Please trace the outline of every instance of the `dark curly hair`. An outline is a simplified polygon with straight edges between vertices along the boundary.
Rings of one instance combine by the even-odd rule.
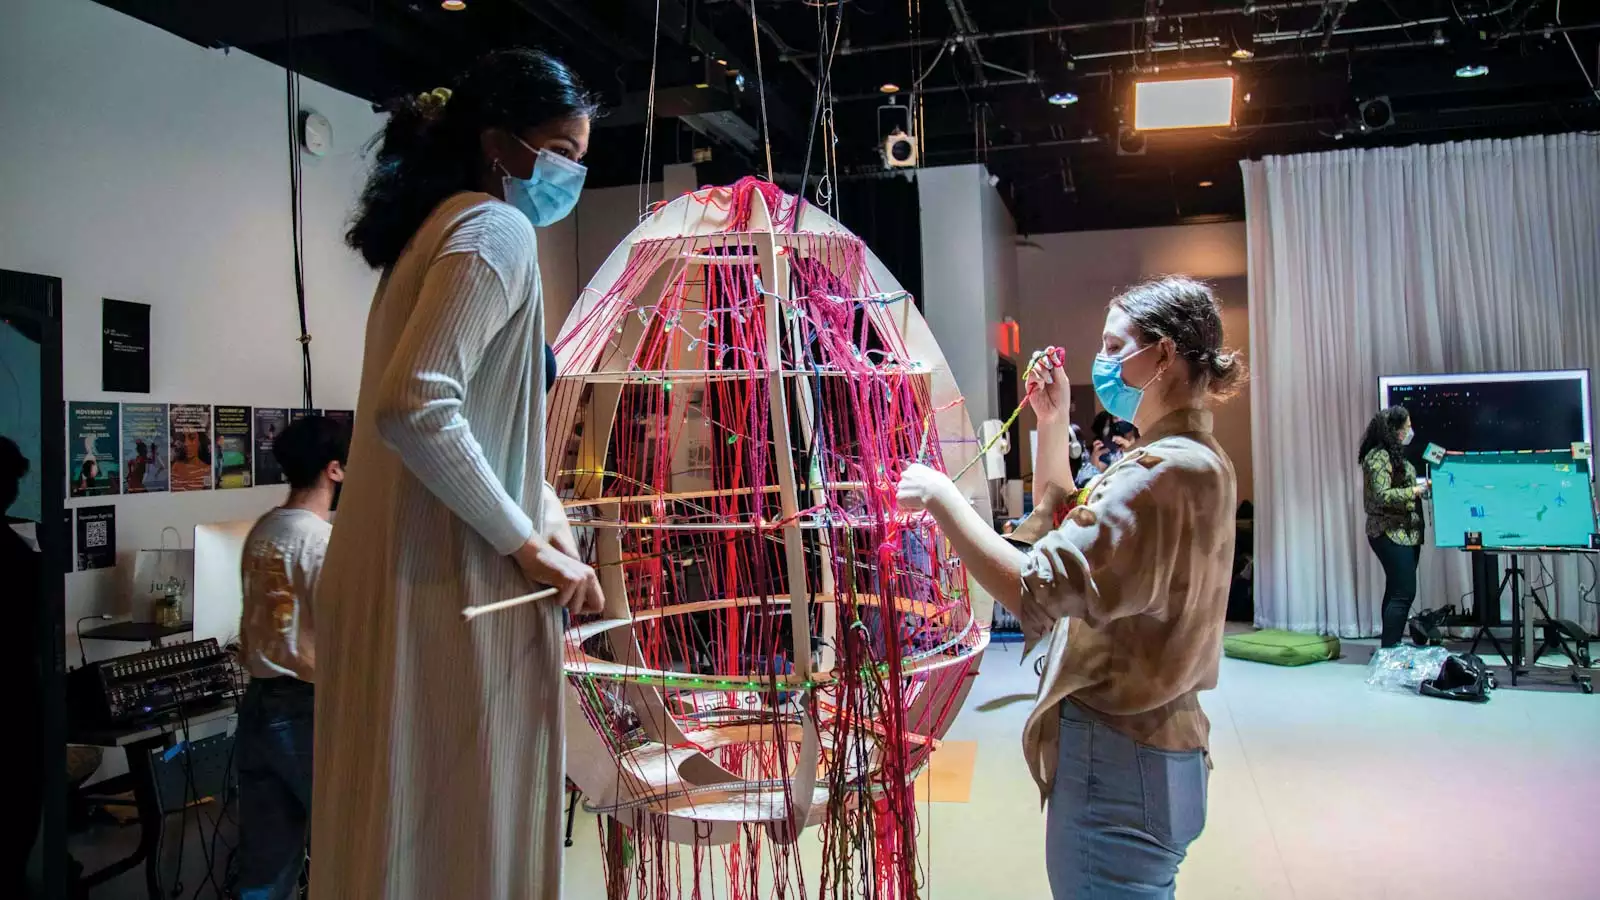
[[[336,461],[344,465],[348,461],[350,437],[344,426],[325,416],[308,416],[289,425],[271,443],[272,452],[291,488],[304,489],[314,487],[329,464]]]
[[[1358,462],[1363,462],[1373,449],[1383,449],[1389,456],[1393,473],[1397,475],[1404,471],[1404,450],[1398,438],[1400,429],[1409,419],[1409,413],[1404,407],[1396,405],[1380,410],[1368,423],[1358,452]]]
[[[565,63],[541,51],[516,48],[492,52],[479,60],[456,80],[449,91],[400,98],[389,105],[389,122],[375,142],[376,158],[345,240],[376,270],[392,266],[416,230],[439,203],[456,192],[477,188],[481,171],[480,134],[496,127],[515,133],[561,119],[594,116],[599,104]]]

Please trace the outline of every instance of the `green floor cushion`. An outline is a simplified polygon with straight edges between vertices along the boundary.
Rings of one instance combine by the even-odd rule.
[[[1337,658],[1340,654],[1340,643],[1337,637],[1297,633],[1273,629],[1231,635],[1224,638],[1224,654],[1229,657],[1286,666],[1298,666]]]

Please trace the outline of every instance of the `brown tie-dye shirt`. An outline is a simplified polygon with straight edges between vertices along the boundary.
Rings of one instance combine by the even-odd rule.
[[[1165,417],[1149,430],[1142,441],[1090,486],[1085,502],[1071,510],[1058,527],[1051,527],[1066,492],[1052,488],[1011,538],[1027,548],[1018,613],[1029,648],[1048,635],[1047,667],[1023,735],[1026,758],[1043,797],[1048,797],[1056,770],[1060,704],[1068,698],[1098,720],[1141,743],[1167,750],[1208,750],[1209,724],[1196,695],[1216,685],[1235,536],[1236,479],[1232,464],[1211,433],[1211,413],[1186,409]]]

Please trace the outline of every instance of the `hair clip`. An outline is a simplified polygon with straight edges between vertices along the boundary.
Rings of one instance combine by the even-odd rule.
[[[418,95],[418,103],[431,111],[442,108],[448,101],[452,95],[452,90],[441,87]]]

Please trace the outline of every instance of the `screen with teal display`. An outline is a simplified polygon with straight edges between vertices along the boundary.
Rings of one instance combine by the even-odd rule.
[[[1480,453],[1450,454],[1432,472],[1432,505],[1436,547],[1462,548],[1467,532],[1481,533],[1484,547],[1588,547],[1596,525],[1589,460],[1575,460],[1570,450],[1526,453]]]

